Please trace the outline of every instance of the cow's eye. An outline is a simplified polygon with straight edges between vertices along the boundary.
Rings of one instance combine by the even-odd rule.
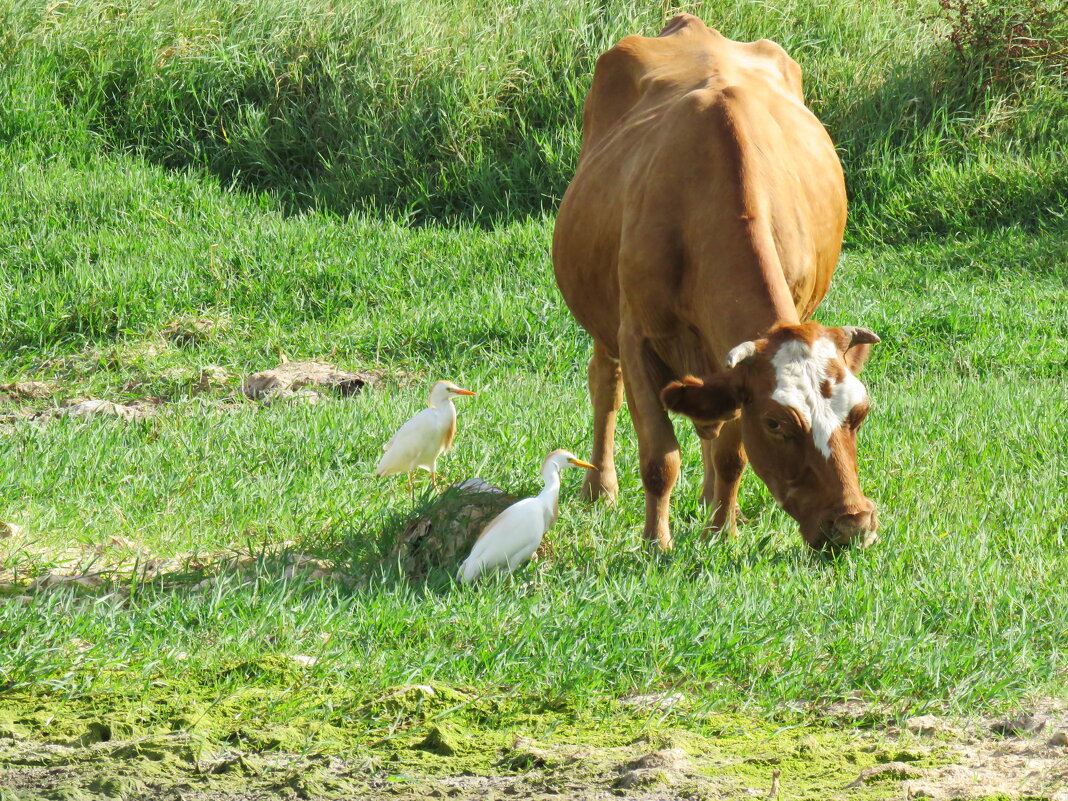
[[[785,427],[775,418],[768,417],[764,419],[765,426],[769,432],[777,435],[781,435],[785,433]]]

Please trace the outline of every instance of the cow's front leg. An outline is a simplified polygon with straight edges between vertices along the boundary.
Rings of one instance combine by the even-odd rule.
[[[618,492],[618,485],[614,462],[614,445],[617,414],[623,400],[623,388],[621,372],[618,359],[613,358],[599,343],[595,342],[593,355],[589,364],[588,374],[589,388],[594,417],[593,428],[593,451],[591,461],[597,467],[597,471],[588,471],[583,486],[583,496],[592,501],[604,496],[610,501],[614,501]]]
[[[680,459],[679,447],[670,419],[659,398],[660,389],[669,380],[661,363],[642,342],[631,340],[627,345],[621,342],[624,367],[624,381],[629,409],[637,434],[640,462],[640,471],[646,498],[646,513],[644,533],[649,541],[658,543],[661,549],[667,550],[672,547],[669,519],[670,496],[679,473]]]
[[[724,424],[715,439],[701,439],[704,470],[702,502],[710,510],[712,515],[706,528],[707,533],[721,532],[729,535],[734,533],[738,514],[737,494],[740,482],[747,460],[741,438],[741,421],[731,421]]]

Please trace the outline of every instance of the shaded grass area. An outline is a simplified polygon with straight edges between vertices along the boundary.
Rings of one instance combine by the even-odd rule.
[[[952,26],[933,1],[834,5],[806,0],[738,4],[712,0],[671,7],[633,2],[468,3],[452,1],[414,6],[401,0],[297,3],[287,0],[264,3],[175,0],[157,3],[44,5],[34,0],[16,0],[6,6],[0,50],[9,62],[3,79],[23,100],[0,125],[4,140],[62,136],[68,112],[97,141],[116,151],[136,150],[158,165],[207,170],[228,185],[275,192],[288,209],[362,210],[425,221],[515,219],[554,209],[574,169],[580,138],[581,107],[597,55],[630,32],[654,36],[677,10],[691,11],[735,40],[770,38],[782,44],[805,70],[807,99],[840,148],[852,197],[850,236],[860,241],[906,242],[918,235],[1013,225],[1044,231],[1062,215],[1068,193],[1064,77],[1058,59],[1015,58],[1012,86],[991,85],[987,55],[1007,59],[988,42],[958,53],[949,42]],[[1047,32],[1055,56],[1068,33],[1062,19]]]

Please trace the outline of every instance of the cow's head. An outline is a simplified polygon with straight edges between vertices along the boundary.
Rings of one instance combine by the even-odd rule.
[[[854,542],[865,548],[877,540],[876,506],[860,490],[856,460],[856,435],[870,407],[866,389],[856,377],[867,357],[870,345],[880,340],[873,332],[857,327],[828,328],[812,321],[803,324],[776,326],[765,338],[736,345],[726,356],[726,370],[700,380],[691,377],[671,384],[661,393],[664,405],[691,418],[705,437],[715,434],[723,423],[741,416],[743,444],[753,467],[782,507],[799,522],[803,538],[814,548],[841,546]]]

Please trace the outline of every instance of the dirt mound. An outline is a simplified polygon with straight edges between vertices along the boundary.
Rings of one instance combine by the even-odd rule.
[[[11,399],[19,401],[42,399],[52,396],[54,390],[48,385],[39,381],[29,381],[27,382],[14,382],[0,385],[0,400]]]
[[[242,389],[247,397],[260,400],[291,397],[306,388],[318,388],[344,395],[354,394],[366,386],[374,384],[381,377],[375,373],[341,370],[328,363],[311,360],[301,361],[285,361],[273,368],[250,375],[243,382]]]
[[[164,338],[180,345],[186,345],[205,341],[229,327],[229,321],[225,319],[214,319],[206,317],[184,317],[175,320],[168,324],[160,331],[160,335]]]
[[[100,416],[113,417],[128,421],[140,418],[150,414],[154,404],[141,402],[126,405],[100,399],[91,399],[70,404],[59,409],[56,413],[61,416],[80,417]]]
[[[470,479],[460,484],[450,487],[416,518],[410,521],[401,532],[386,561],[386,565],[396,565],[411,582],[423,582],[438,574],[444,579],[452,577],[488,523],[515,501],[513,497],[479,479]]]

